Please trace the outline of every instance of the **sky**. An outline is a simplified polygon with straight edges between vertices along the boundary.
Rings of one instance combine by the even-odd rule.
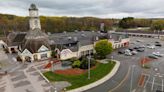
[[[67,16],[84,17],[89,16],[103,18],[117,18],[130,17],[128,16],[139,18],[164,18],[164,0],[0,0],[0,13],[7,14],[12,14],[22,16],[28,16],[28,9],[31,3],[34,3],[38,7],[40,16],[41,15],[50,16]]]

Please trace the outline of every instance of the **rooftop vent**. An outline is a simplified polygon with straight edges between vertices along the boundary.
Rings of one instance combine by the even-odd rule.
[[[73,40],[76,41],[77,41],[77,37],[74,37]]]
[[[86,36],[83,32],[81,35],[82,37],[86,37]]]
[[[68,37],[68,40],[71,40],[72,38],[73,37]]]

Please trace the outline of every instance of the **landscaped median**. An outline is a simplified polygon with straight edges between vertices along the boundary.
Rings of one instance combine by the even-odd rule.
[[[66,75],[56,74],[50,71],[48,72],[46,72],[44,74],[46,78],[47,76],[47,80],[48,78],[51,82],[58,81],[67,81],[71,83],[73,85],[69,87],[67,87],[68,92],[79,92],[90,89],[91,88],[99,85],[111,78],[117,71],[120,65],[121,64],[117,61],[113,61],[115,62],[110,62],[107,64],[98,63],[98,65],[93,69],[91,69],[90,74],[91,76],[89,80],[88,78],[88,74],[87,72],[83,74],[79,75]]]

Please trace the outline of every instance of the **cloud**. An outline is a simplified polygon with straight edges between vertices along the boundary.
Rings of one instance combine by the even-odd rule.
[[[163,7],[164,0],[6,0],[2,1],[2,0],[0,2],[0,13],[15,14],[15,15],[28,16],[28,9],[31,3],[32,3],[36,4],[39,9],[39,11],[40,15],[53,16],[80,16],[78,17],[85,16],[91,16],[105,18],[120,18],[129,16],[146,18],[159,17],[163,17],[164,13],[164,5]]]

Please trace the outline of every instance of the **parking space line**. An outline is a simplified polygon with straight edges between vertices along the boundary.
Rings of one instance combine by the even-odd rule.
[[[147,81],[145,82],[144,89],[146,87],[148,82],[150,79],[150,75],[146,74],[148,77]]]
[[[162,80],[162,92],[163,92],[163,78]]]
[[[151,90],[153,90],[155,78],[154,76],[153,79]]]

